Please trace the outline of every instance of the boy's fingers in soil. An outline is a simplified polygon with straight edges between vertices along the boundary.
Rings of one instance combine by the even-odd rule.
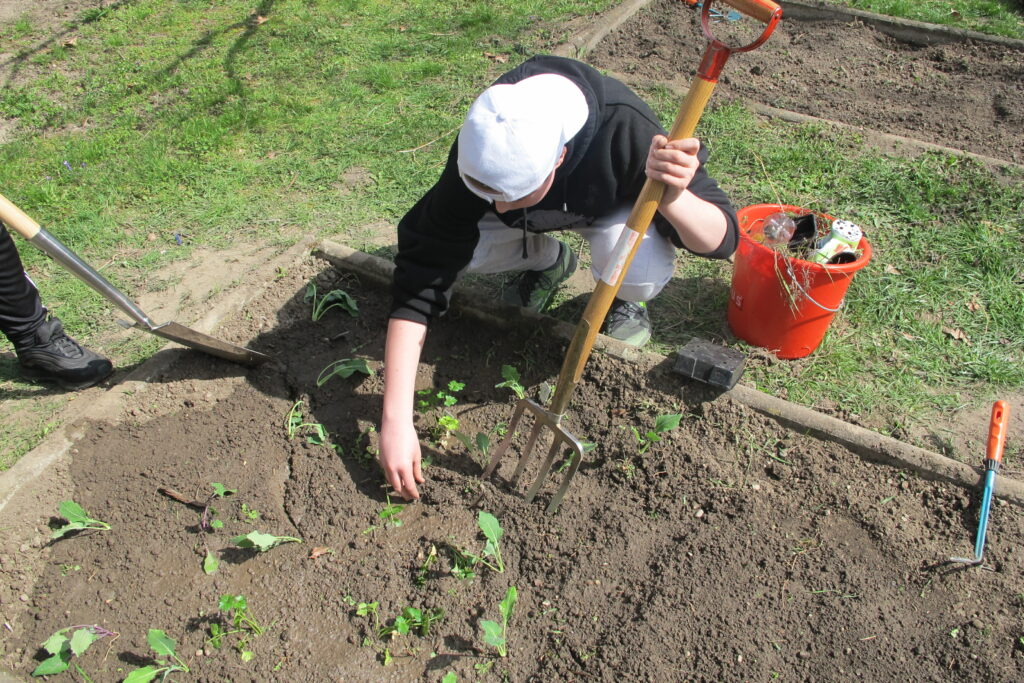
[[[406,500],[415,500],[419,499],[419,493],[411,476],[396,472],[387,476],[388,482],[394,490],[394,493]],[[420,483],[423,483],[421,478]]]

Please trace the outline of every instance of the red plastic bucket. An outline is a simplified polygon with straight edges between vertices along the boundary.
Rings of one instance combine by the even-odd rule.
[[[775,212],[784,211],[794,215],[803,215],[813,212],[795,206],[775,204],[758,204],[738,210],[740,240],[734,259],[734,267],[728,309],[728,322],[734,334],[748,343],[771,350],[780,358],[799,358],[809,355],[819,346],[835,314],[840,308],[854,274],[869,262],[873,250],[865,237],[859,243],[860,256],[854,262],[834,265],[821,265],[797,258],[787,257],[755,240],[761,233],[764,218]],[[830,221],[835,220],[830,216],[818,213],[819,217]]]

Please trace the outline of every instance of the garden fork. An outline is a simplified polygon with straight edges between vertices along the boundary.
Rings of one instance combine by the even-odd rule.
[[[647,179],[613,251],[612,256],[593,292],[571,340],[548,409],[526,397],[517,403],[506,436],[494,452],[482,477],[487,478],[495,471],[516,433],[523,416],[529,412],[535,421],[511,481],[517,483],[530,459],[542,431],[546,427],[552,432],[552,445],[525,497],[528,502],[533,500],[546,478],[556,456],[563,450],[572,450],[567,472],[547,508],[548,515],[556,512],[583,458],[584,449],[581,441],[561,425],[572,394],[580,379],[598,333],[642,238],[653,219],[665,189],[663,182]],[[727,4],[766,25],[758,39],[743,47],[733,48],[714,38],[710,29],[712,0],[703,0],[701,16],[702,29],[709,42],[698,71],[680,108],[669,135],[670,140],[692,137],[724,65],[732,53],[749,51],[764,43],[774,30],[782,14],[781,7],[769,0],[723,0]],[[697,0],[682,0],[692,7]]]

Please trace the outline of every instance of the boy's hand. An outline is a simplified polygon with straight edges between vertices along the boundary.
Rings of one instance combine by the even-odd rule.
[[[670,141],[663,135],[655,135],[652,141],[646,165],[646,173],[649,178],[664,183],[666,187],[661,205],[671,204],[688,186],[700,165],[697,155],[700,145],[698,138],[687,138]]]
[[[388,483],[406,500],[420,499],[416,484],[425,482],[421,469],[421,455],[419,439],[411,422],[403,422],[399,425],[383,424],[380,436],[380,451],[379,460]]]

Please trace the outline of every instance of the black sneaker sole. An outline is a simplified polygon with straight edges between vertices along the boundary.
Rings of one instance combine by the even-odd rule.
[[[50,385],[54,384],[65,390],[74,391],[85,389],[95,385],[105,380],[113,374],[113,369],[112,367],[107,371],[91,378],[76,381],[56,376],[47,371],[32,367],[20,366],[20,375],[25,379],[32,382]]]

